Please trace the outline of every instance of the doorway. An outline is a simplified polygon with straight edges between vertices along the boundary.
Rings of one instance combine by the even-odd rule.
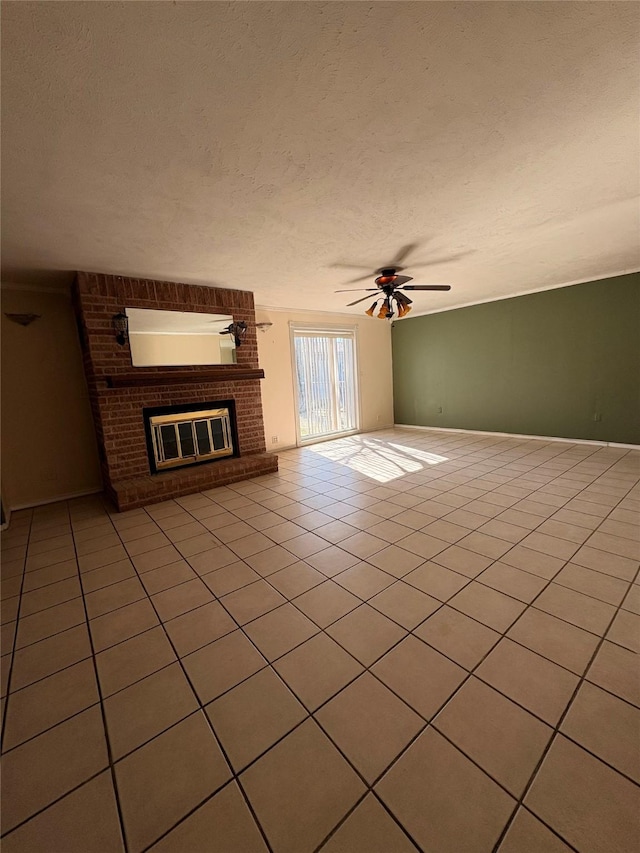
[[[358,430],[358,403],[355,329],[313,329],[294,326],[292,330],[292,342],[297,408],[297,435],[299,444],[328,437],[334,437]]]

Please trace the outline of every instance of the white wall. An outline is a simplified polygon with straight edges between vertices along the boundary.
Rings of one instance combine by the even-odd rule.
[[[256,308],[256,322],[272,322],[272,326],[265,331],[258,330],[257,338],[260,367],[265,370],[265,378],[261,383],[267,450],[296,446],[296,417],[290,331],[290,322],[356,328],[361,421],[360,430],[365,431],[390,426],[393,422],[393,401],[391,347],[391,330],[388,322],[363,316],[315,312],[288,312]]]
[[[2,406],[1,413],[2,435],[2,498],[8,508],[38,503],[74,494],[102,489],[95,437],[79,342],[69,294],[20,290],[2,287]],[[4,313],[33,313],[41,316],[27,327],[8,320]]]

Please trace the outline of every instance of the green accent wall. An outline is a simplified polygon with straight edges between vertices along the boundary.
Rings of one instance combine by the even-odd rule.
[[[574,438],[640,444],[640,272],[399,321],[392,330],[395,423],[404,424]]]

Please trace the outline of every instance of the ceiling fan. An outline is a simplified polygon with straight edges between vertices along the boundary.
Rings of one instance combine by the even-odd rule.
[[[378,303],[380,296],[384,297],[377,314],[378,319],[392,319],[394,314],[394,302],[396,303],[398,319],[407,315],[411,309],[412,300],[402,291],[451,291],[451,285],[411,285],[406,283],[413,280],[411,276],[397,274],[395,268],[386,268],[381,270],[381,275],[375,279],[376,287],[358,290],[376,291],[380,294],[365,313],[372,317],[378,308]],[[371,297],[362,297],[347,305],[350,307]],[[354,292],[346,290],[339,290],[338,292]]]
[[[416,243],[403,246],[389,264],[363,276],[354,279],[349,283],[354,283],[368,279],[372,274],[377,276],[375,280],[376,287],[356,289],[379,293],[374,302],[365,313],[371,317],[375,315],[380,319],[392,319],[396,308],[398,318],[404,317],[411,309],[412,301],[403,291],[451,291],[451,285],[412,285],[407,283],[414,279],[410,276],[398,274],[405,268],[401,264],[410,253],[417,247]],[[436,258],[428,262],[413,264],[417,266],[426,266],[456,260],[467,252],[442,258]],[[371,297],[362,297],[347,305],[348,308]],[[355,292],[352,290],[339,290],[335,293],[348,292]],[[335,266],[357,266],[348,264],[338,264]],[[382,302],[378,308],[378,303],[382,296]]]

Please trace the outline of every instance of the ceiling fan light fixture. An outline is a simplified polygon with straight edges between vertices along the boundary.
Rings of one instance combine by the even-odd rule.
[[[377,307],[378,301],[376,300],[370,307],[370,308],[365,311],[365,314],[371,317],[373,317],[373,315]]]
[[[392,307],[388,298],[386,298],[381,305],[380,310],[377,316],[380,319],[390,319],[393,315],[393,311]]]
[[[399,291],[394,291],[392,298],[396,301],[398,308],[398,319],[405,317],[410,312],[411,308],[412,300],[403,293]]]

